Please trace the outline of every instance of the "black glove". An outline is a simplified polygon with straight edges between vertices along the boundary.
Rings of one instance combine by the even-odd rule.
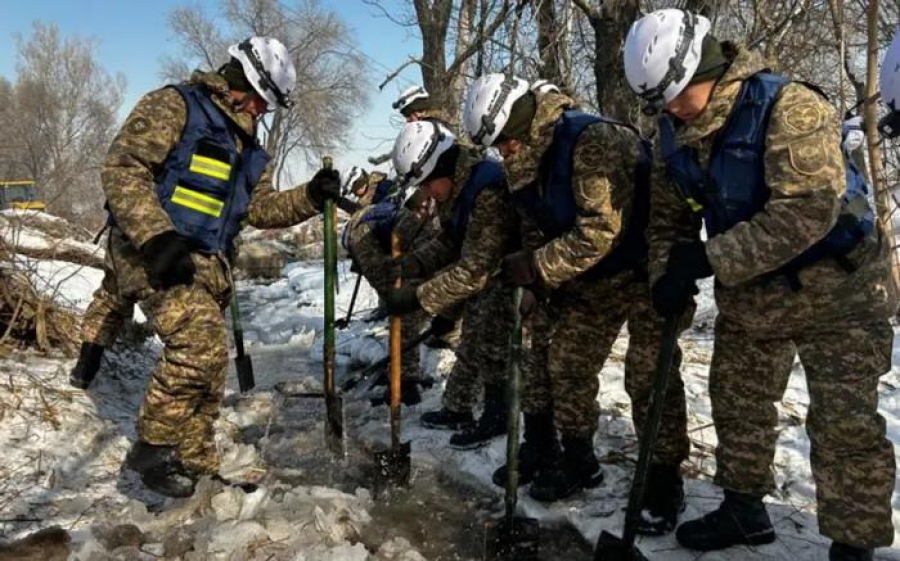
[[[671,249],[667,265],[666,273],[675,275],[677,278],[694,280],[711,276],[715,273],[714,272],[707,256],[704,243],[700,241],[678,243]]]
[[[431,320],[430,328],[432,336],[440,338],[452,332],[456,328],[456,323],[454,320],[441,316],[436,316]]]
[[[193,278],[196,271],[191,256],[192,243],[190,239],[183,236],[174,231],[168,231],[153,237],[142,246],[141,250],[147,269],[149,283],[155,290],[164,290],[177,285],[189,285],[193,283]]]
[[[502,275],[505,281],[517,286],[528,286],[533,284],[538,281],[538,273],[534,261],[534,254],[530,251],[522,250],[505,256],[502,261]]]
[[[666,272],[653,286],[651,290],[652,303],[654,308],[659,315],[664,317],[675,316],[679,317],[684,314],[691,302],[691,298],[699,292],[694,280],[680,279],[672,274]]]
[[[412,287],[393,288],[384,298],[385,309],[389,315],[403,315],[418,311],[421,307],[416,293],[416,289]]]
[[[340,197],[340,176],[338,171],[334,169],[320,169],[313,177],[307,185],[307,191],[310,198],[317,208],[322,209],[326,200],[338,200]]]

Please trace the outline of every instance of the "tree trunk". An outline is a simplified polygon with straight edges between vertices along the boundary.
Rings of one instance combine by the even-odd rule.
[[[562,72],[560,61],[561,61],[560,45],[564,39],[561,35],[562,30],[556,17],[555,0],[534,0],[537,20],[537,40],[540,59],[540,77],[548,80],[562,87],[566,85]]]
[[[459,11],[456,42],[454,52],[455,58],[459,58],[472,41],[472,32],[477,0],[462,0]],[[453,82],[452,89],[452,99],[457,101],[457,105],[451,108],[447,115],[451,123],[455,125],[458,121],[459,111],[459,101],[463,97],[466,84],[466,77],[469,73],[471,63],[467,60],[461,65],[458,73],[452,77]]]
[[[870,170],[875,196],[875,200],[878,219],[882,226],[886,236],[887,242],[891,248],[896,248],[896,245],[891,217],[892,213],[892,203],[890,193],[883,174],[883,162],[881,150],[879,144],[877,101],[875,95],[878,91],[878,60],[879,56],[878,27],[879,0],[870,0],[868,11],[867,71],[866,100],[864,107],[864,117],[869,155]],[[895,281],[900,275],[897,259],[897,253],[893,250]]]
[[[608,8],[604,8],[598,15],[594,9],[594,17],[589,17],[595,36],[595,59],[594,70],[597,94],[597,106],[602,115],[629,122],[631,108],[635,107],[636,97],[626,81],[622,61],[622,51],[626,35],[633,22],[640,17],[639,4],[638,0],[621,0]]]

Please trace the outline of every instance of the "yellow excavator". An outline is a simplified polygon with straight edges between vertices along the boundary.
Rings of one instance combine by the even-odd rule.
[[[45,203],[38,199],[35,187],[35,182],[30,180],[20,180],[16,181],[0,181],[0,210],[11,209],[19,209],[41,211],[45,211]]]

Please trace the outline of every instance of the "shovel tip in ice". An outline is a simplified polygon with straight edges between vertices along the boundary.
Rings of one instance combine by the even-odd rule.
[[[616,536],[608,532],[603,531],[598,542],[594,557],[594,561],[649,561],[640,551],[635,545],[626,543],[623,539]]]

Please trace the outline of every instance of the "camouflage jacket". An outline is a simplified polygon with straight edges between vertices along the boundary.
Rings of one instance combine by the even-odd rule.
[[[101,171],[101,176],[110,211],[116,219],[116,224],[136,248],[140,248],[150,239],[164,232],[174,230],[174,226],[158,200],[154,179],[158,176],[169,153],[178,144],[187,118],[185,102],[178,92],[171,88],[163,88],[145,95],[135,106],[111,145]],[[306,220],[319,212],[308,196],[304,187],[282,192],[275,191],[271,183],[271,165],[266,171],[252,193],[247,222],[255,227],[266,228],[287,227]],[[255,127],[250,115],[235,112],[225,80],[219,74],[198,72],[191,77],[191,83],[203,85],[211,91],[214,102],[242,129],[249,135],[255,135]]]
[[[801,83],[791,83],[783,88],[769,119],[764,157],[765,181],[772,194],[762,211],[706,242],[706,251],[717,279],[717,299],[721,313],[749,326],[803,324],[816,317],[821,321],[870,316],[875,307],[879,314],[896,307],[896,292],[880,231],[848,256],[861,267],[850,276],[829,258],[800,271],[800,280],[804,288],[796,294],[784,279],[761,282],[759,276],[775,271],[824,237],[836,222],[846,184],[841,148],[840,123],[834,108],[820,95]],[[659,157],[655,158],[648,232],[651,283],[664,274],[669,253],[675,243],[699,239],[702,217],[693,213],[676,187],[667,179],[664,165]],[[708,106],[694,121],[676,128],[676,142],[696,149],[701,166],[708,165],[716,133],[726,124],[744,80],[767,68],[761,56],[743,47],[727,45],[726,52],[733,62],[712,93]],[[849,305],[850,299],[859,300],[858,305]]]
[[[525,248],[533,250],[536,267],[543,282],[548,287],[555,288],[585,272],[605,257],[614,247],[626,230],[634,195],[634,170],[640,155],[638,142],[633,132],[625,127],[595,123],[587,127],[578,138],[574,152],[572,187],[577,213],[575,225],[570,231],[555,239],[549,239],[541,233],[534,221],[522,215],[522,234]],[[528,136],[519,153],[503,161],[512,190],[537,180],[539,163],[552,142],[555,124],[565,110],[575,108],[575,102],[566,96],[552,93],[538,96],[536,113]]]
[[[455,204],[474,167],[481,159],[473,149],[463,147],[461,151],[454,178],[452,195],[448,201],[439,204],[438,212],[442,230],[434,239],[413,253],[429,274],[444,267],[439,273],[419,286],[417,294],[422,307],[432,315],[454,316],[459,305],[485,288],[513,240],[516,228],[515,215],[511,208],[506,191],[498,186],[485,188],[475,200],[461,246],[456,247],[446,226],[451,222]]]

